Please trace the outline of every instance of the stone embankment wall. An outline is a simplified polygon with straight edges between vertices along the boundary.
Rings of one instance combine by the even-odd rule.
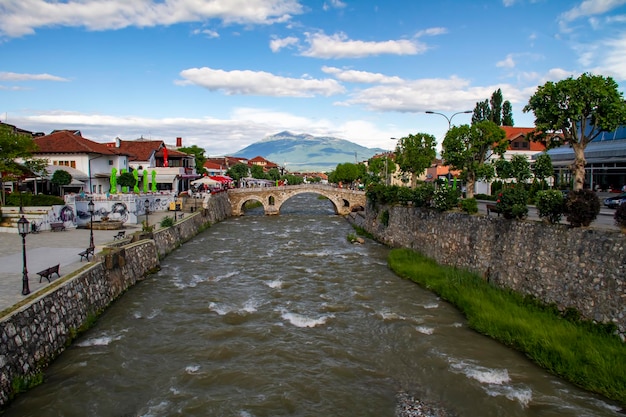
[[[530,221],[513,221],[501,218],[450,212],[444,213],[416,208],[399,206],[374,208],[370,204],[364,212],[351,213],[349,221],[366,230],[382,242],[394,247],[412,248],[444,265],[454,266],[475,272],[494,284],[524,294],[529,294],[547,303],[555,303],[560,309],[575,308],[584,318],[604,323],[611,322],[616,324],[622,336],[626,334],[626,236],[618,231],[581,228],[571,228],[565,225],[551,225]],[[386,210],[390,213],[387,226],[381,223],[381,213]]]
[[[0,319],[0,409],[7,404],[14,390],[13,382],[28,380],[39,373],[70,344],[79,329],[102,312],[107,306],[131,286],[159,267],[158,260],[211,224],[229,217],[231,212],[231,207],[226,193],[221,193],[212,198],[207,209],[193,214],[185,214],[185,218],[170,228],[160,230],[152,234],[152,239],[142,239],[129,244],[112,243],[108,250],[99,254],[86,268],[55,281],[46,288],[46,292],[10,314]]]

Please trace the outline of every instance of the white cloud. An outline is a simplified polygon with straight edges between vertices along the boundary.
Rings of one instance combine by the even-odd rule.
[[[417,32],[415,36],[417,37],[428,36],[436,36],[448,33],[448,29],[441,27],[434,27],[436,28],[431,28],[427,29]]]
[[[295,37],[287,37],[285,38],[276,38],[271,40],[270,43],[270,49],[274,52],[278,52],[279,50],[292,45],[297,45],[299,41],[299,39]]]
[[[593,61],[599,64],[591,71],[597,74],[601,74],[605,76],[610,76],[619,81],[623,81],[626,80],[626,56],[624,52],[626,49],[626,33],[622,33],[620,37],[613,39],[603,40],[597,51],[597,58]]]
[[[496,63],[496,67],[510,68],[514,68],[515,66],[515,62],[512,54],[508,54],[505,59]]]
[[[324,2],[323,6],[323,10],[327,11],[331,9],[332,8],[337,8],[337,9],[346,7],[346,3],[340,0],[331,0],[328,2]]]
[[[180,75],[184,80],[175,81],[180,85],[194,84],[208,89],[212,91],[221,91],[228,95],[245,95],[304,97],[312,97],[317,95],[328,96],[343,93],[345,89],[337,81],[330,79],[288,78],[261,71],[240,70],[228,71],[213,69],[205,67],[202,68],[192,68],[181,71]]]
[[[0,72],[0,80],[7,81],[17,82],[26,81],[49,81],[64,82],[69,81],[68,79],[44,73],[42,74],[30,74],[24,73],[4,72]]]
[[[384,84],[394,84],[403,82],[402,78],[395,76],[391,77],[383,74],[354,70],[344,70],[334,67],[322,66],[322,71],[328,74],[332,74],[336,78],[344,82],[373,84],[377,83]]]
[[[377,42],[368,41],[350,40],[345,34],[340,33],[330,36],[323,33],[307,33],[307,40],[309,44],[309,48],[301,54],[304,56],[329,59],[330,58],[359,58],[386,54],[395,55],[414,55],[425,52],[427,50],[426,46],[415,41],[405,40],[392,40]]]
[[[197,29],[192,32],[195,35],[203,35],[207,37],[208,38],[219,38],[220,34],[216,31],[208,29]]]
[[[604,14],[616,8],[626,4],[626,0],[583,0],[580,4],[561,14],[558,19],[561,31],[566,32],[570,31],[568,24],[573,21],[577,20],[580,18],[590,18],[590,22],[593,27],[594,20],[594,16]]]
[[[294,15],[303,13],[303,9],[297,0],[214,0],[209,2],[193,0],[109,0],[105,2],[100,0],[69,0],[65,1],[47,0],[3,0],[0,4],[0,33],[10,37],[17,37],[34,33],[38,28],[57,26],[84,27],[90,30],[112,30],[133,26],[140,27],[165,26],[183,22],[199,22],[211,19],[219,19],[226,23],[257,24],[269,24],[287,21]]]

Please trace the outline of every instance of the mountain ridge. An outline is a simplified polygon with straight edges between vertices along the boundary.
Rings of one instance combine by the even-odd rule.
[[[315,136],[305,133],[297,134],[287,131],[284,131],[268,136],[236,152],[233,156],[246,158],[250,159],[259,156],[284,167],[289,171],[312,172],[326,172],[334,170],[339,163],[358,162],[368,159],[375,155],[387,151],[380,148],[368,148],[346,140],[330,136]]]

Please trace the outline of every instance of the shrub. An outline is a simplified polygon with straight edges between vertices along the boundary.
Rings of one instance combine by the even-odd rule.
[[[386,227],[388,226],[389,222],[389,212],[388,210],[384,210],[380,215],[380,222]]]
[[[461,193],[459,189],[457,189],[445,184],[443,184],[435,191],[434,196],[432,203],[433,207],[439,211],[445,211],[450,210],[458,206],[458,201]]]
[[[501,193],[498,194],[498,198],[496,201],[496,207],[503,216],[508,219],[522,219],[526,217],[528,213],[527,202],[527,193],[522,183],[512,187],[503,189]]]
[[[175,222],[173,218],[169,216],[166,216],[161,220],[160,225],[163,228],[171,227],[173,226]]]
[[[397,199],[402,205],[406,205],[413,200],[413,191],[411,188],[405,187],[398,187],[397,190]]]
[[[461,200],[460,204],[462,211],[463,211],[469,214],[474,214],[478,212],[478,204],[476,199],[474,198],[468,198],[470,199],[465,199]]]
[[[61,197],[57,196],[40,194],[34,195],[30,193],[24,193],[20,196],[20,192],[16,192],[7,195],[6,202],[6,206],[20,206],[20,199],[23,206],[40,206],[63,205],[64,201]]]
[[[413,190],[413,200],[414,206],[419,207],[428,207],[430,206],[435,194],[435,189],[433,184],[429,183],[425,183]]]
[[[479,194],[474,194],[474,198],[478,200],[496,201],[496,195],[492,195],[477,193]]]
[[[565,210],[563,195],[559,190],[547,190],[545,191],[538,191],[536,199],[536,205],[539,217],[547,221],[552,224],[558,224],[560,221]]]
[[[622,203],[616,210],[615,214],[614,215],[615,224],[621,228],[626,228],[626,203]]]
[[[574,227],[589,226],[596,218],[600,211],[600,202],[595,192],[587,189],[575,191],[569,193],[565,202],[565,207],[566,217],[569,223]]]

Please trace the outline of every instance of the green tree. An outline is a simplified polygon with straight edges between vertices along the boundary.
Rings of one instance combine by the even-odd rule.
[[[351,163],[339,163],[336,168],[329,177],[329,180],[334,183],[338,183],[341,182],[345,184],[350,184],[358,179],[360,175],[360,170],[357,166],[357,164]]]
[[[37,146],[30,135],[17,133],[11,126],[4,124],[0,124],[0,183],[7,181],[12,181],[24,175],[24,167],[15,161],[22,158],[28,166],[28,161],[33,160],[32,155],[37,149]],[[5,201],[4,186],[1,187],[1,198],[3,205]],[[46,164],[41,165],[35,172],[41,172]]]
[[[204,167],[204,163],[206,162],[205,149],[201,148],[196,145],[191,146],[178,148],[178,151],[194,156],[195,160],[196,173],[200,175],[204,175],[207,171]]]
[[[304,183],[304,178],[291,174],[286,174],[281,177],[281,179],[286,180],[288,185],[296,185]]]
[[[548,82],[538,88],[534,95],[530,97],[528,104],[523,108],[524,112],[533,112],[535,116],[535,131],[534,140],[542,141],[550,148],[560,146],[563,142],[569,144],[574,150],[575,160],[571,168],[574,175],[574,183],[573,187],[575,191],[583,189],[585,174],[585,150],[588,144],[601,133],[615,130],[619,126],[626,123],[626,104],[616,82],[610,77],[605,77],[586,73],[575,79],[571,77],[557,82]],[[563,136],[561,142],[557,135]]]
[[[373,157],[368,160],[367,167],[367,171],[371,174],[370,181],[378,183],[382,182],[388,184],[390,178],[396,170],[396,164],[389,154],[385,154],[384,156],[379,156]]]
[[[486,163],[487,159],[494,154],[502,156],[506,150],[508,143],[505,137],[505,133],[501,128],[491,121],[481,121],[471,126],[464,125],[452,127],[447,133],[443,142],[442,158],[452,169],[461,171],[461,176],[466,182],[467,198],[473,198],[475,183],[479,180],[491,180],[495,174],[493,165]]]
[[[436,156],[436,140],[434,136],[426,133],[418,133],[414,135],[411,134],[398,140],[395,153],[395,161],[398,165],[401,171],[411,175],[411,188],[415,189],[417,182],[417,177],[425,171],[432,163]]]
[[[524,155],[514,155],[511,160],[511,173],[513,178],[515,178],[518,184],[523,183],[527,180],[531,178],[532,174],[530,167],[530,164],[527,157]]]
[[[57,169],[53,174],[51,179],[51,183],[58,187],[60,191],[60,195],[63,195],[63,186],[71,184],[72,178],[71,174],[61,169]]]
[[[269,179],[275,181],[279,180],[281,175],[279,170],[276,168],[271,168],[266,174],[268,178]]]
[[[262,166],[258,165],[253,165],[250,167],[250,171],[252,178],[259,179],[268,179],[268,177],[265,173]]]
[[[543,189],[543,183],[545,179],[550,177],[554,175],[554,169],[552,163],[551,158],[548,154],[544,152],[537,157],[534,164],[532,168],[533,173],[536,179],[538,179],[542,184]]]
[[[133,188],[136,185],[137,181],[134,176],[133,173],[129,172],[122,172],[120,176],[118,177],[117,182],[120,186],[125,187]]]
[[[248,177],[249,173],[249,169],[247,164],[242,163],[238,163],[229,168],[226,173],[229,177],[233,178],[234,181],[237,182],[242,178]]]
[[[512,107],[511,103],[508,100],[503,102],[503,96],[500,88],[499,90],[494,91],[490,100],[485,100],[481,102],[477,102],[473,112],[472,120],[472,124],[482,121],[486,121],[486,120],[494,122],[497,126],[513,126]]]

